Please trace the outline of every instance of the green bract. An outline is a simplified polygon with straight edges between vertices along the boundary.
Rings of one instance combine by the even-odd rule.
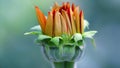
[[[57,37],[53,37],[42,34],[42,32],[40,26],[35,26],[31,28],[32,31],[24,33],[24,35],[37,35],[38,37],[36,41],[38,42],[36,43],[44,44],[48,46],[58,46],[56,47],[68,45],[71,46],[83,46],[83,42],[85,38],[89,38],[93,41],[92,42],[94,46],[95,44],[93,36],[98,32],[96,31],[89,31],[82,33],[84,34],[76,33],[75,34],[71,36],[66,34],[62,34],[62,35]],[[84,29],[88,28],[89,24],[87,20],[84,20]]]

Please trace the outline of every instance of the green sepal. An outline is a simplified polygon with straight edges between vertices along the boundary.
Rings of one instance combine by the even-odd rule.
[[[39,35],[38,38],[39,42],[40,41],[50,40],[52,37],[45,35]]]
[[[77,42],[81,40],[82,40],[82,35],[79,33],[74,34],[71,38],[72,39],[76,42]]]
[[[39,31],[30,31],[32,32],[27,32],[23,34],[25,35],[39,35],[43,33]]]
[[[54,43],[54,44],[58,46],[58,44],[59,46],[62,39],[61,37],[53,37],[53,39],[52,37],[50,41]]]
[[[82,46],[83,44],[83,40],[79,40],[81,41],[78,41],[76,46]]]
[[[89,32],[84,32],[83,35],[84,38],[90,38],[92,43],[94,47],[96,47],[95,40],[93,37],[97,32],[98,31],[87,31]]]
[[[63,58],[64,59],[67,61],[69,61],[74,57],[75,53],[75,46],[71,46],[67,45],[68,46],[63,46],[63,56],[62,54]]]
[[[42,34],[41,28],[40,25],[36,25],[38,26],[35,26],[29,29],[31,30],[32,30],[32,31],[24,33],[24,35],[38,35]]]
[[[82,54],[82,52],[80,48],[81,47],[75,46],[63,46],[55,47],[43,46],[44,50],[44,53],[48,60],[52,61],[53,62],[61,62],[66,61],[71,62],[78,61],[78,60]]]
[[[93,38],[93,36],[98,32],[96,31],[88,31],[83,33],[83,37],[88,38]]]
[[[41,31],[41,29],[40,25],[35,25],[37,26],[33,26],[33,27],[29,29],[32,30],[36,30]]]
[[[66,42],[68,43],[63,43],[64,46],[74,46],[75,44],[76,43]]]
[[[86,28],[89,29],[89,22],[86,20],[84,20],[84,31]]]
[[[66,34],[63,34],[61,35],[63,42],[69,42],[70,38],[70,35]]]

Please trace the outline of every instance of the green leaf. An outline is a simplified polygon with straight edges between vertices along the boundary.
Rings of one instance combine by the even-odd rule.
[[[75,42],[77,42],[81,40],[82,40],[82,35],[79,33],[77,33],[73,35],[72,38]]]
[[[96,31],[87,31],[89,32],[84,32],[83,35],[83,37],[87,38],[91,38],[92,40],[93,36],[98,32]]]
[[[39,35],[38,40],[43,41],[41,40],[46,40],[51,39],[51,37],[46,35]]]
[[[59,37],[55,37],[50,40],[50,41],[54,43],[54,44],[58,46],[60,42],[60,40],[63,38]]]
[[[86,20],[84,20],[84,29],[87,29],[85,28],[89,29],[89,22]]]
[[[89,32],[84,32],[83,37],[90,38],[92,43],[95,48],[96,46],[95,41],[93,37],[97,32],[98,31],[87,31]]]
[[[43,34],[39,31],[31,31],[33,32],[27,32],[23,34],[25,35],[36,35]]]

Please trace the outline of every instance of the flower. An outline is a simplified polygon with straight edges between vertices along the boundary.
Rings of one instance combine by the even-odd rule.
[[[35,7],[36,11],[36,16],[37,14],[38,21],[41,27],[43,34],[53,37],[62,35],[63,34],[74,35],[72,34],[78,33],[82,34],[84,31],[84,26],[83,28],[84,24],[84,18],[83,11],[79,8],[80,7],[73,4],[72,3],[72,7],[69,2],[65,2],[61,5],[63,6],[61,6],[56,3],[54,5],[51,10],[51,11],[48,12],[48,17],[46,18],[44,14],[42,12],[38,7],[38,6]]]

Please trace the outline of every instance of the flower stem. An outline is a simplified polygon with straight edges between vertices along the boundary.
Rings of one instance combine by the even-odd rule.
[[[54,68],[74,68],[74,62],[54,62],[53,65],[54,63]]]

